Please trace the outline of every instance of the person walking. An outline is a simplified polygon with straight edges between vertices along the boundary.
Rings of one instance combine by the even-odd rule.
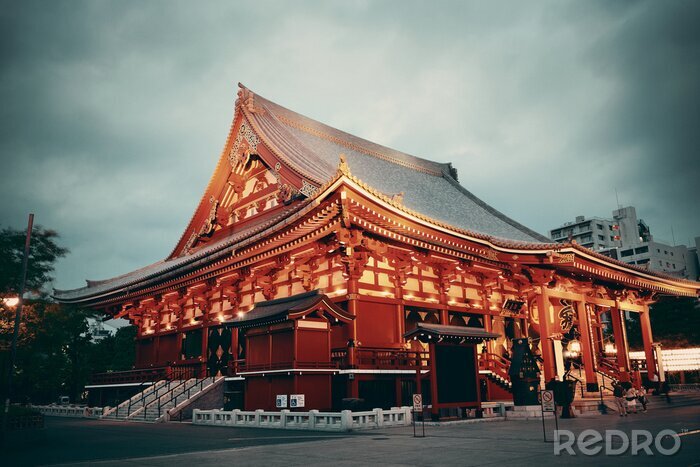
[[[667,404],[671,404],[670,390],[670,386],[667,380],[665,380],[661,385],[661,391],[664,395],[665,394]]]
[[[618,381],[613,384],[613,394],[615,401],[616,407],[620,416],[627,416],[627,414],[623,388]]]
[[[648,400],[646,396],[647,390],[643,385],[637,392],[637,400],[642,407],[642,412],[645,413],[647,412],[647,406]]]
[[[626,403],[627,404],[626,409],[627,413],[632,413],[636,414],[637,412],[636,401],[637,403],[637,391],[633,386],[627,389],[624,395]]]

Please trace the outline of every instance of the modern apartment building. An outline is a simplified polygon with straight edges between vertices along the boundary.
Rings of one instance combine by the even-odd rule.
[[[695,239],[696,245],[690,248],[684,245],[674,246],[655,241],[647,224],[637,217],[635,207],[628,206],[613,211],[611,219],[593,217],[577,216],[573,222],[568,222],[550,231],[550,235],[553,240],[563,243],[572,241],[598,252],[630,264],[636,265],[681,277],[697,280],[699,275],[698,252],[700,245],[700,237]]]

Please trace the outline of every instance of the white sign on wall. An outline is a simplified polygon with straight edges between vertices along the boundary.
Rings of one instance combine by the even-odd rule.
[[[298,394],[294,395],[290,395],[290,408],[301,408],[305,407],[305,395],[303,394]]]
[[[286,408],[287,406],[287,395],[276,395],[276,408]]]

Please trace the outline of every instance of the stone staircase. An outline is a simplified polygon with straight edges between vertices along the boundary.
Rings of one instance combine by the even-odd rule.
[[[147,422],[157,422],[166,421],[174,414],[192,401],[197,399],[223,382],[223,377],[209,377],[200,379],[194,378],[183,380],[162,380],[158,382],[115,407],[108,410],[103,414],[102,419]]]
[[[508,374],[508,369],[510,365],[510,360],[498,355],[489,353],[479,354],[479,373],[486,376],[489,380],[508,392],[512,392],[512,383]]]

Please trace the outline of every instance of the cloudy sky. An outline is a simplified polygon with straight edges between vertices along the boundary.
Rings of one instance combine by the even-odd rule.
[[[36,222],[59,231],[71,253],[57,265],[55,287],[64,289],[84,286],[83,279],[106,279],[166,257],[181,235],[212,172],[230,126],[238,80],[265,97],[328,124],[409,153],[456,165],[463,185],[500,210],[541,233],[581,214],[608,217],[616,205],[616,188],[622,205],[635,205],[657,239],[671,241],[671,226],[678,244],[700,235],[699,180],[700,106],[700,2],[652,1],[624,2],[473,2],[341,1],[337,2],[7,1],[0,1],[0,160],[3,176],[0,185],[0,226],[24,227],[28,211],[36,213]]]

